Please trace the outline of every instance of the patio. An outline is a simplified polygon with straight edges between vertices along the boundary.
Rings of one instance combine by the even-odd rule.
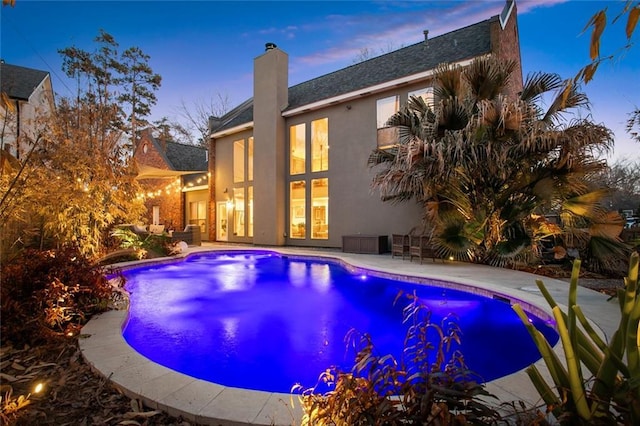
[[[126,311],[109,311],[91,320],[81,332],[88,337],[79,340],[80,348],[87,362],[100,374],[110,379],[130,397],[140,399],[148,406],[199,424],[232,425],[250,424],[261,425],[284,425],[299,424],[302,413],[295,395],[263,392],[226,387],[187,376],[151,362],[133,350],[122,338],[121,327],[126,318]],[[569,286],[566,282],[517,271],[458,262],[432,263],[421,264],[392,258],[391,254],[375,255],[348,253],[331,250],[317,250],[282,247],[268,249],[285,254],[300,254],[336,258],[358,268],[397,275],[455,282],[463,286],[473,286],[478,293],[520,301],[527,308],[546,316],[551,312],[535,284],[535,279],[542,279],[554,298],[562,305],[567,299]],[[581,287],[578,291],[578,302],[587,316],[602,332],[609,339],[617,325],[619,311],[616,299],[609,302],[604,294]],[[540,405],[540,400],[526,373],[521,371],[486,384],[486,389],[502,402],[523,401],[530,406]],[[244,248],[248,247],[203,243],[203,247],[190,247],[187,254],[205,250]],[[537,365],[544,372],[545,366],[540,360]],[[558,344],[554,350],[562,353],[562,347]]]

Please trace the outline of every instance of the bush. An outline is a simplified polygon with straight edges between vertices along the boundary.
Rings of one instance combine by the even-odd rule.
[[[547,290],[542,281],[537,280],[537,285],[552,309],[564,352],[564,360],[553,351],[548,341],[530,324],[526,315],[518,303],[513,306],[532,336],[550,373],[550,379],[545,379],[535,365],[528,367],[527,373],[547,407],[548,412],[552,413],[560,424],[619,425],[640,425],[640,293],[638,289],[639,254],[635,252],[631,255],[624,289],[617,290],[621,317],[618,326],[609,342],[605,342],[592,327],[577,302],[577,289],[581,264],[580,260],[574,261],[567,308],[564,312]]]
[[[35,250],[25,250],[3,267],[1,286],[1,333],[2,345],[9,341],[15,344],[26,344],[34,345],[70,332],[72,333],[88,320],[91,315],[106,310],[112,293],[112,289],[100,268],[96,268],[75,248],[43,251]]]
[[[127,250],[134,253],[132,256],[138,259],[160,257],[171,254],[173,245],[171,239],[167,233],[157,234],[146,233],[144,234],[138,234],[125,227],[117,227],[111,232],[111,236],[115,241],[120,251]]]
[[[499,414],[480,400],[478,396],[489,396],[475,374],[466,367],[461,352],[451,349],[454,343],[460,344],[458,327],[453,318],[445,318],[441,325],[430,322],[430,313],[412,297],[412,303],[404,309],[405,321],[413,321],[406,334],[402,360],[398,362],[392,355],[375,355],[374,345],[368,335],[361,336],[354,366],[351,372],[341,372],[331,368],[320,375],[320,383],[335,383],[335,389],[324,394],[316,393],[316,388],[304,389],[299,397],[304,413],[302,425],[376,425],[399,424],[407,425],[448,424],[494,424],[500,419]],[[346,340],[353,341],[353,333]],[[300,390],[299,386],[294,386],[294,391]]]

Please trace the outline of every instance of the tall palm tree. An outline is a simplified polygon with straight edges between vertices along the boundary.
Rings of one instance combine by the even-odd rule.
[[[402,109],[388,120],[388,125],[398,127],[400,136],[397,144],[389,149],[377,149],[370,156],[368,164],[376,170],[372,185],[379,191],[383,200],[394,202],[416,200],[424,206],[424,224],[443,256],[497,265],[506,265],[517,260],[529,261],[540,255],[540,241],[554,236],[566,246],[579,248],[586,252],[594,231],[606,243],[608,250],[624,258],[624,247],[616,237],[617,223],[599,203],[605,193],[592,178],[607,165],[598,155],[611,149],[613,142],[611,130],[584,119],[564,120],[566,113],[589,106],[587,97],[555,74],[539,73],[528,76],[522,91],[517,97],[503,94],[515,67],[514,63],[481,57],[465,68],[443,65],[436,70],[434,91],[437,101],[432,110],[421,98],[412,97]],[[552,211],[561,213],[562,226],[548,222],[544,215]],[[550,93],[555,94],[547,110],[540,106]]]

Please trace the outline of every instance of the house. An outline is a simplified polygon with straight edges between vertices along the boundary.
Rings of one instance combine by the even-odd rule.
[[[0,90],[2,94],[2,100],[0,104],[0,135],[1,139],[0,148],[19,160],[26,156],[37,139],[41,129],[45,127],[47,118],[55,109],[53,92],[50,74],[45,71],[8,64],[3,61],[0,64]]]
[[[137,178],[144,190],[145,203],[149,217],[145,220],[152,225],[164,225],[165,229],[182,230],[188,225],[199,225],[203,237],[208,235],[209,176],[208,171],[208,153],[206,149],[196,146],[177,143],[162,137],[154,137],[151,130],[147,129],[141,133],[141,139],[134,153],[134,158],[138,168],[138,174]]]
[[[210,170],[215,174],[210,189],[211,217],[208,239],[278,246],[342,247],[342,236],[354,235],[388,236],[395,233],[405,233],[421,223],[422,208],[414,204],[396,205],[384,202],[370,189],[373,173],[367,166],[367,159],[374,148],[392,145],[398,136],[396,128],[386,127],[385,123],[412,95],[424,97],[427,102],[433,102],[432,81],[435,67],[443,63],[467,65],[475,58],[490,55],[515,61],[518,66],[508,92],[513,96],[522,89],[522,73],[515,1],[507,1],[502,14],[430,39],[426,30],[423,41],[291,87],[288,86],[288,55],[273,43],[266,43],[265,52],[254,60],[254,96],[220,118],[213,119],[210,147]]]

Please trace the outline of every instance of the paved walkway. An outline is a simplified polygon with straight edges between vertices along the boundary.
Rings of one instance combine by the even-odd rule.
[[[286,425],[299,424],[302,414],[296,396],[226,387],[187,376],[152,362],[132,349],[123,338],[121,330],[127,315],[126,311],[109,311],[93,319],[83,328],[80,348],[86,360],[96,371],[116,384],[130,397],[140,399],[149,407],[205,425]],[[341,260],[355,267],[403,276],[434,279],[473,287],[473,291],[491,296],[498,295],[522,304],[543,316],[550,315],[550,309],[538,290],[535,281],[541,278],[558,303],[564,307],[568,297],[568,286],[566,282],[517,271],[458,262],[436,262],[426,261],[423,265],[387,255],[365,255],[326,250],[317,250],[283,247],[267,248],[285,254],[323,256]],[[608,301],[606,295],[582,287],[578,288],[578,302],[587,316],[602,332],[608,340],[612,335],[620,318],[617,300]],[[521,371],[487,384],[486,389],[502,402],[523,401],[530,406],[542,404],[526,373]],[[248,248],[235,246],[206,244],[201,247],[188,249],[191,253],[206,250]],[[554,348],[563,358],[561,344]],[[544,372],[545,366],[540,360],[536,365]]]

